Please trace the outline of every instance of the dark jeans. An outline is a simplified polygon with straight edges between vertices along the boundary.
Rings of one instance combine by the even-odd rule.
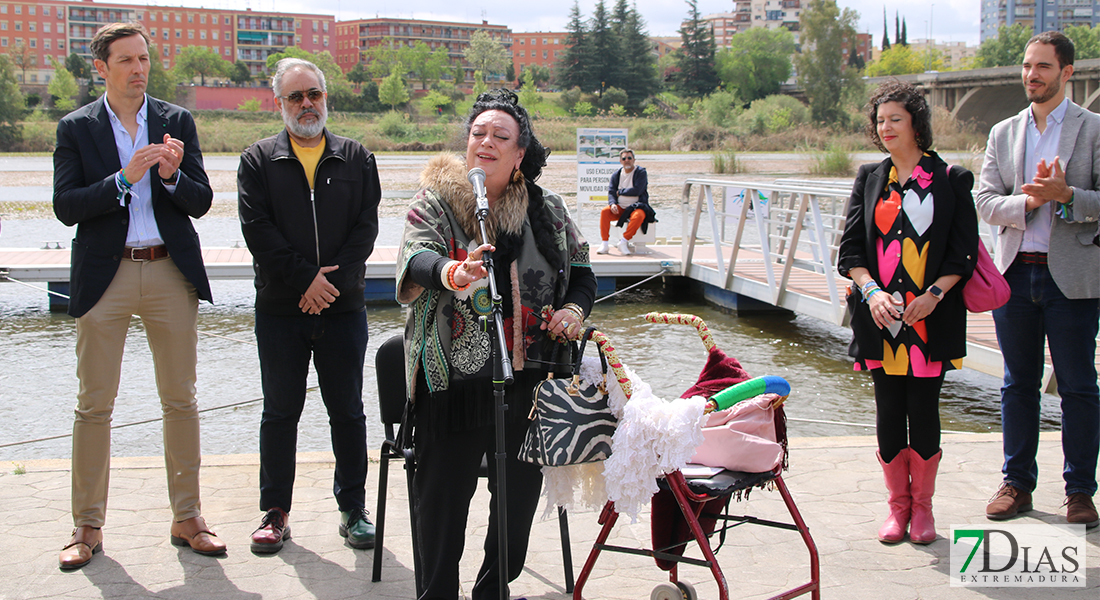
[[[876,407],[876,434],[882,460],[889,463],[903,449],[908,446],[918,453],[924,460],[928,460],[940,450],[941,425],[939,415],[939,395],[944,378],[942,374],[937,377],[921,377],[888,375],[881,369],[872,369],[871,373],[874,384]]]
[[[260,428],[260,509],[265,511],[277,507],[290,512],[295,472],[297,428],[306,397],[306,380],[311,356],[316,371],[323,401],[328,412],[335,466],[333,491],[340,511],[353,511],[365,507],[366,453],[366,430],[362,396],[364,360],[368,337],[368,330],[365,310],[346,313],[284,316],[256,312],[256,336],[258,345],[264,402]]]
[[[997,335],[1005,366],[1001,406],[1005,461],[1003,466],[1004,480],[1028,492],[1035,489],[1038,476],[1036,459],[1040,425],[1040,391],[1044,361],[1044,338],[1049,346],[1061,402],[1065,489],[1067,494],[1082,492],[1092,496],[1097,490],[1096,474],[1097,458],[1100,448],[1100,401],[1095,364],[1096,339],[1100,322],[1100,301],[1093,299],[1069,300],[1062,294],[1045,265],[1024,264],[1018,260],[1004,273],[1012,291],[1009,303],[993,312]]]

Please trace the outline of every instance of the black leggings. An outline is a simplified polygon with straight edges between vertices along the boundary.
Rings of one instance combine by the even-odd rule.
[[[882,369],[872,369],[871,373],[874,385],[877,416],[876,420],[879,451],[883,461],[890,462],[906,446],[912,447],[923,459],[928,460],[940,450],[939,394],[944,377],[922,377],[886,375]]]

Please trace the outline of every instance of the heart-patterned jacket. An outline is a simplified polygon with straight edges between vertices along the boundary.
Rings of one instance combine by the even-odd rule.
[[[962,290],[973,271],[977,258],[978,220],[972,193],[974,178],[972,173],[956,166],[951,168],[934,152],[928,151],[935,161],[932,173],[933,216],[930,223],[921,225],[929,230],[924,280],[929,283],[944,275],[958,274],[963,278],[948,291],[943,299],[925,320],[928,336],[929,360],[947,361],[965,356],[966,310],[962,300]],[[861,267],[868,269],[877,280],[880,272],[876,246],[879,238],[875,225],[875,205],[887,184],[892,162],[889,157],[880,163],[860,166],[846,212],[847,216],[838,254],[838,272],[849,279],[851,269]],[[853,336],[848,355],[858,358],[879,360],[883,358],[883,338],[857,288],[853,286],[847,300]],[[885,289],[884,281],[878,284]]]

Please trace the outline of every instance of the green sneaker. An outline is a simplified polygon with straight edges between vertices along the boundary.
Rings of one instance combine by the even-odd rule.
[[[368,518],[368,512],[365,508],[352,511],[340,511],[341,521],[339,528],[339,534],[347,539],[347,544],[356,549],[372,549],[375,544],[375,527]]]

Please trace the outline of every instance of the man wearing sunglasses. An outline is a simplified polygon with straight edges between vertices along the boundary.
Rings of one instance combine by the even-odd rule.
[[[613,174],[609,183],[608,196],[609,206],[601,210],[600,230],[602,242],[597,250],[597,254],[609,254],[610,221],[617,219],[617,226],[626,228],[618,244],[618,249],[623,256],[632,254],[629,243],[640,227],[645,234],[648,223],[656,222],[655,213],[649,204],[646,168],[636,166],[634,153],[629,147],[620,151],[620,161],[623,167]]]
[[[256,291],[255,322],[264,404],[260,426],[260,509],[265,513],[250,542],[253,553],[276,554],[290,536],[288,521],[294,484],[297,426],[305,402],[307,373],[312,360],[328,415],[335,463],[334,492],[340,516],[338,531],[354,549],[373,548],[375,532],[365,510],[366,430],[362,399],[363,368],[368,335],[364,298],[365,262],[372,251],[378,231],[377,211],[381,193],[375,157],[358,142],[332,134],[325,127],[327,115],[325,75],[316,65],[300,59],[287,58],[278,62],[271,85],[286,127],[280,134],[256,142],[242,154],[238,173],[239,213],[245,239],[253,258]]]

